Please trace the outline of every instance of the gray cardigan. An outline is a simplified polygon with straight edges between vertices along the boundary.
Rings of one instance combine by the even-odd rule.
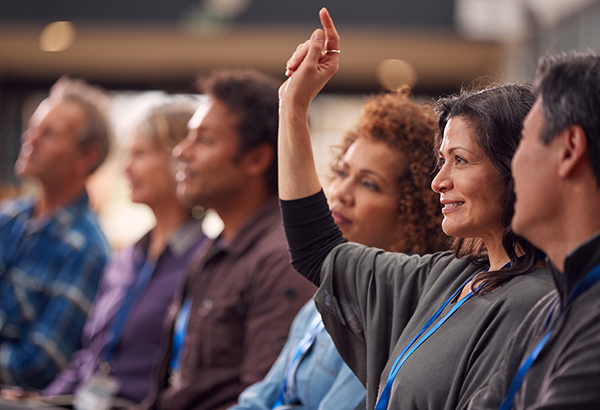
[[[446,300],[465,282],[482,269],[462,259],[456,259],[450,252],[427,255],[423,257],[389,253],[355,244],[350,243],[336,246],[323,265],[321,286],[315,298],[326,326],[343,358],[366,385],[368,409],[374,408],[377,396],[384,386],[394,360]],[[515,278],[501,288],[484,296],[474,296],[462,306],[424,343],[412,354],[399,371],[392,388],[389,409],[448,409],[465,408],[471,395],[488,379],[505,343],[532,306],[553,287],[547,269],[538,269],[533,273]]]
[[[326,326],[343,358],[367,388],[367,409],[373,409],[393,363],[398,355],[449,297],[466,281],[485,268],[445,252],[422,256],[392,253],[334,239],[340,234],[329,226],[325,214],[326,200],[314,196],[312,205],[300,200],[281,204],[294,265],[304,275],[321,284],[315,299]],[[532,306],[554,287],[548,269],[537,269],[532,273],[518,277],[488,295],[472,297],[411,355],[399,371],[392,388],[389,409],[450,409],[465,408],[471,395],[487,381],[505,343]],[[303,218],[311,232],[311,240],[300,240]],[[319,269],[320,278],[315,277],[314,269]],[[324,228],[315,233],[319,225]]]

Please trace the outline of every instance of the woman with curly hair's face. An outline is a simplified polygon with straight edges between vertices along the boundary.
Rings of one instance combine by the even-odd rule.
[[[406,171],[406,161],[403,155],[396,149],[391,147],[384,141],[364,138],[358,138],[352,144],[338,163],[334,168],[334,177],[328,189],[329,204],[335,221],[342,231],[345,237],[352,241],[361,243],[369,246],[389,249],[396,244],[397,236],[393,227],[397,226],[399,210],[398,205],[399,197],[398,180]]]
[[[420,254],[435,252],[445,248],[440,228],[441,216],[438,196],[430,188],[433,172],[434,161],[432,144],[435,131],[435,116],[432,108],[412,101],[405,95],[388,93],[374,96],[368,99],[364,106],[357,127],[345,133],[332,166],[333,175],[327,194],[334,220],[348,240],[391,251]]]

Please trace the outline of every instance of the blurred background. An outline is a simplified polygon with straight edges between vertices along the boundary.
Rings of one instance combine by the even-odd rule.
[[[14,176],[12,167],[18,154],[21,132],[31,113],[57,79],[65,74],[103,86],[116,96],[111,111],[117,143],[122,141],[127,132],[127,123],[137,111],[170,93],[195,93],[194,82],[198,74],[216,68],[256,68],[284,80],[284,66],[292,51],[319,25],[318,10],[325,5],[334,19],[341,37],[340,70],[313,104],[311,118],[317,163],[324,173],[329,160],[329,146],[336,143],[344,130],[353,126],[365,97],[372,93],[410,87],[415,98],[429,102],[441,95],[458,91],[460,87],[505,81],[526,81],[531,78],[539,55],[575,49],[600,48],[600,0],[219,0],[22,0],[18,1],[0,0],[0,197],[12,196],[25,189]],[[122,179],[119,162],[121,149],[118,145],[110,160],[90,184],[110,240],[116,247],[128,243],[147,228],[149,213],[138,207],[128,207],[126,185]],[[218,220],[209,228],[218,233]]]

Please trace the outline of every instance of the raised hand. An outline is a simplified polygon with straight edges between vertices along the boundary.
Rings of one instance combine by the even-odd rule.
[[[280,88],[279,93],[280,101],[278,158],[279,176],[279,194],[281,199],[286,200],[301,198],[314,194],[321,189],[320,182],[315,167],[307,116],[310,103],[328,81],[338,71],[339,43],[339,37],[329,13],[323,8],[319,12],[323,30],[317,29],[306,42],[300,44],[286,64],[286,75],[289,77]]]
[[[326,8],[322,8],[319,13],[320,18],[323,29],[318,29],[313,32],[310,39],[299,45],[286,64],[286,76],[290,77],[280,88],[280,99],[283,103],[287,101],[302,106],[308,106],[313,99],[338,70],[340,39],[333,22]]]

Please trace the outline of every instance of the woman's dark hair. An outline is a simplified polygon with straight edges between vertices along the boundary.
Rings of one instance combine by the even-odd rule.
[[[444,130],[448,121],[454,117],[460,117],[471,125],[477,138],[476,142],[488,157],[498,172],[504,184],[502,196],[502,224],[505,229],[502,239],[502,244],[511,261],[511,267],[500,271],[491,271],[478,275],[474,288],[480,285],[478,292],[484,294],[501,286],[512,278],[530,272],[545,255],[527,241],[513,232],[511,226],[515,203],[514,184],[511,173],[511,161],[519,143],[523,121],[535,101],[531,86],[518,84],[494,85],[479,91],[463,90],[457,95],[439,99],[436,104],[436,110],[438,114],[438,131],[435,138],[435,147],[438,152],[442,142]],[[457,257],[467,257],[476,263],[485,264],[489,263],[486,247],[481,238],[453,238],[452,249]]]
[[[397,152],[398,161],[408,163],[402,173],[397,176],[398,192],[398,242],[389,250],[421,254],[434,252],[441,249],[445,238],[441,230],[441,214],[438,195],[432,191],[430,187],[435,166],[433,154],[433,137],[436,129],[435,114],[431,106],[421,105],[410,100],[407,95],[396,93],[387,93],[371,97],[365,104],[357,127],[345,133],[331,167],[336,170],[339,162],[353,143],[360,138],[382,141]]]

